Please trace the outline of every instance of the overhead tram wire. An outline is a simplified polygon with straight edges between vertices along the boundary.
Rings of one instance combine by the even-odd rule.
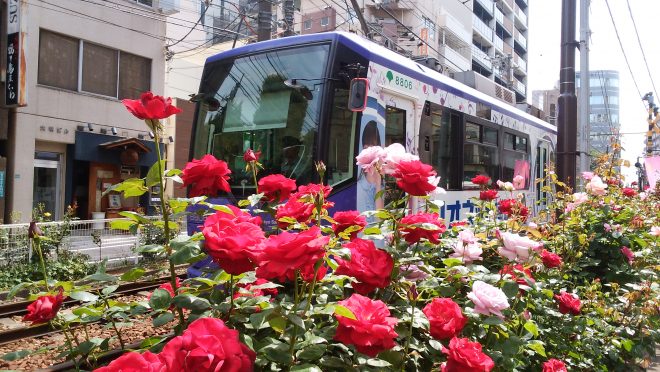
[[[651,73],[643,47],[641,41],[636,24],[629,1],[630,0],[626,0],[627,6],[629,11],[630,17],[632,21],[639,46],[643,57],[644,63],[656,97],[659,97],[657,93],[658,92],[655,86],[653,78]]]
[[[184,40],[186,38],[194,31],[204,18],[206,13],[211,6],[211,0],[209,0],[207,4],[206,3],[206,8],[202,11],[198,20],[197,21],[190,29],[185,35],[178,40],[166,46],[167,47],[165,48],[174,46],[178,44]]]
[[[606,5],[609,13],[610,18],[614,27],[615,32],[616,36],[627,66],[636,89],[640,98],[643,96],[636,81],[631,67],[626,54],[615,22],[613,16],[608,0],[605,0]],[[640,101],[646,110],[646,105],[640,100]]]

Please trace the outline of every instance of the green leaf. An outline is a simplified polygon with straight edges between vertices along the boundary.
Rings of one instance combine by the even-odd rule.
[[[503,323],[505,322],[503,320],[496,316],[492,316],[488,317],[483,320],[483,324],[492,325],[504,324]]]
[[[297,358],[300,360],[304,360],[311,361],[319,359],[325,352],[327,348],[327,345],[321,344],[315,344],[304,348],[297,353]]]
[[[162,342],[167,339],[167,336],[153,336],[143,340],[140,344],[140,349],[145,349],[150,348]]]
[[[111,285],[113,286],[109,286],[102,289],[102,294],[106,295],[106,296],[114,292],[119,286],[120,285]]]
[[[70,293],[70,297],[74,299],[78,300],[82,302],[93,302],[97,300],[98,296],[86,291],[77,291]]]
[[[11,288],[7,295],[6,299],[9,300],[13,299],[19,291],[29,286],[32,283],[27,282],[23,282],[16,285]]]
[[[145,181],[147,187],[151,187],[160,183],[160,180],[164,173],[162,173],[165,169],[165,160],[161,160],[160,162],[156,162],[152,165],[147,174]]]
[[[122,211],[118,214],[124,217],[128,218],[133,221],[143,224],[151,224],[152,221],[148,219],[142,215],[136,212],[130,211]]]
[[[380,228],[376,227],[368,227],[362,232],[366,235],[380,235],[382,232]]]
[[[180,213],[185,211],[190,204],[187,200],[175,199],[169,199],[168,201],[169,205],[174,213]]]
[[[519,287],[518,283],[511,281],[505,281],[505,282],[502,287],[502,291],[504,292],[506,296],[510,298],[514,298],[519,292]]]
[[[2,359],[6,361],[13,361],[21,359],[29,355],[30,355],[31,351],[29,350],[20,350],[18,351],[12,352],[2,355]]]
[[[343,316],[349,319],[356,320],[356,317],[354,313],[349,309],[341,305],[333,305],[334,307],[334,314],[336,315]]]
[[[92,274],[84,278],[85,280],[89,280],[101,282],[114,282],[118,280],[117,277],[104,273],[99,272]]]
[[[527,345],[527,347],[543,357],[546,357],[545,349],[543,345],[540,341],[535,340],[530,342]]]
[[[170,305],[172,299],[170,294],[167,290],[159,288],[159,289],[154,290],[149,300],[149,304],[152,309],[160,310],[158,309],[167,309]]]
[[[129,220],[115,219],[110,222],[110,227],[111,229],[120,230],[124,230],[128,231],[134,226],[137,224],[135,221]]]
[[[628,339],[623,339],[621,342],[622,347],[627,351],[629,352],[631,351],[634,344],[634,343],[632,340]]]
[[[72,313],[80,317],[86,316],[87,317],[97,317],[102,315],[103,313],[102,311],[94,308],[84,307],[79,307],[72,310]]]
[[[322,371],[318,366],[310,364],[302,364],[304,365],[299,365],[293,366],[290,370],[290,371],[295,372],[322,372]]]
[[[539,335],[538,328],[536,324],[532,321],[530,321],[532,320],[528,321],[524,324],[524,328],[531,333],[534,337],[538,337]]]
[[[463,261],[461,259],[457,258],[447,258],[442,260],[443,264],[448,268],[452,268],[451,267],[463,265]]]
[[[268,320],[268,322],[273,330],[279,333],[283,333],[287,323],[285,318],[281,316],[276,316]]]
[[[123,281],[135,281],[141,278],[146,273],[145,269],[138,267],[136,267],[128,271],[121,275],[120,279]]]
[[[367,360],[367,364],[370,366],[382,368],[391,367],[392,365],[387,361],[380,359],[375,358],[371,358]]]
[[[164,252],[164,248],[162,245],[152,244],[148,244],[150,245],[139,246],[135,248],[135,252],[140,253],[159,253]]]
[[[143,179],[139,178],[131,178],[126,180],[125,180],[119,184],[112,186],[103,192],[103,196],[112,191],[121,192],[123,193],[125,198],[137,196],[140,196],[149,190],[145,185]]]
[[[193,242],[177,250],[170,256],[170,260],[176,265],[187,263],[191,263],[190,260],[197,257],[202,253],[201,249],[197,243],[198,242]]]
[[[174,315],[170,312],[166,312],[161,314],[153,320],[153,326],[155,327],[159,327],[163,325],[168,323],[174,319]]]
[[[287,317],[293,324],[304,330],[306,328],[304,322],[298,315],[294,314],[288,314]]]
[[[78,347],[78,352],[82,355],[87,355],[104,341],[104,339],[98,338],[93,338],[89,340],[82,342]]]
[[[196,311],[203,310],[210,308],[211,306],[208,300],[195,296],[191,294],[184,293],[176,296],[172,299],[172,303],[176,306],[181,308],[185,308]]]

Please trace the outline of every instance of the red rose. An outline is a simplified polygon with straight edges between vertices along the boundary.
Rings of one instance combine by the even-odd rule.
[[[60,287],[59,292],[56,296],[49,295],[41,296],[27,307],[28,314],[23,317],[23,321],[31,321],[33,325],[36,324],[45,323],[55,318],[63,302],[63,289]]]
[[[176,296],[176,294],[169,280],[158,287],[158,289],[162,289],[167,291],[170,295],[172,298]],[[176,281],[176,289],[181,288],[180,280],[177,276]],[[153,292],[149,294],[148,299],[149,300],[150,300],[153,294]],[[169,308],[170,310],[174,308],[174,307],[173,303]]]
[[[243,159],[244,157],[244,161],[249,162],[258,162],[259,158],[261,154],[261,151],[257,151],[256,154],[252,149],[248,149],[244,154]]]
[[[542,372],[567,372],[567,369],[564,363],[561,361],[553,358],[543,363],[543,368]]]
[[[261,178],[258,182],[258,189],[260,193],[264,193],[264,198],[270,202],[280,202],[288,199],[290,195],[296,188],[295,180],[286,177],[280,174],[274,174]]]
[[[628,262],[628,264],[632,265],[633,262],[635,257],[634,252],[629,248],[625,246],[623,246],[620,250],[620,251],[624,257],[625,257]]]
[[[354,345],[358,351],[371,357],[375,357],[379,352],[393,348],[395,345],[394,339],[399,335],[393,330],[399,320],[391,316],[386,304],[381,301],[375,301],[358,294],[354,294],[346,300],[339,301],[339,304],[349,309],[354,314],[356,319],[352,319],[340,315],[334,314],[339,322],[334,339],[347,345]]]
[[[312,202],[316,198],[322,194],[327,199],[332,189],[331,186],[311,183],[306,185],[302,185],[298,187],[298,191],[293,196],[297,199],[306,199],[307,202]]]
[[[471,182],[474,184],[479,185],[483,185],[485,186],[489,184],[490,182],[490,177],[483,175],[479,175],[471,179]]]
[[[614,178],[608,178],[606,181],[607,184],[613,186],[618,185],[620,184],[619,180],[618,180]]]
[[[314,266],[325,255],[325,245],[329,242],[329,237],[321,235],[321,230],[315,226],[308,230],[298,233],[290,233],[285,231],[277,235],[271,235],[263,244],[262,250],[258,258],[257,277],[268,279],[276,278],[281,281],[290,280],[294,280],[296,271],[299,270],[305,280],[309,281],[313,280]],[[325,273],[325,269],[321,268],[318,273]]]
[[[404,238],[410,245],[419,242],[423,237],[434,244],[439,244],[439,235],[446,231],[446,227],[439,217],[438,213],[426,213],[420,212],[420,213],[409,215],[401,219],[400,224],[401,224],[400,231],[404,234]],[[433,225],[437,228],[435,230],[428,229],[422,226],[422,224]]]
[[[335,259],[339,265],[335,272],[338,275],[347,275],[358,280],[358,282],[353,282],[352,286],[356,292],[363,295],[367,295],[376,288],[384,288],[389,285],[391,273],[394,266],[393,260],[389,253],[376,248],[372,241],[357,238],[343,246],[351,251],[351,259],[347,260],[337,257]]]
[[[315,208],[312,203],[304,203],[292,198],[284,204],[279,206],[277,209],[275,218],[280,229],[286,229],[291,225],[293,221],[284,220],[284,218],[295,220],[300,223],[304,223],[308,222],[312,215]]]
[[[455,227],[468,226],[468,222],[466,221],[455,221],[457,222],[452,222],[450,223],[450,227]]]
[[[557,302],[559,306],[559,310],[562,314],[566,314],[570,312],[571,314],[575,315],[579,315],[581,311],[581,302],[578,296],[568,293],[561,291],[560,295],[554,295],[554,297]]]
[[[627,187],[622,189],[622,194],[625,196],[629,197],[633,197],[637,195],[637,191],[635,189]]]
[[[505,265],[498,273],[503,276],[506,275],[510,275],[514,281],[521,285],[529,286],[528,281],[534,283],[535,281],[529,268],[524,268],[522,264],[517,264],[513,265]]]
[[[254,216],[232,205],[224,205],[233,213],[230,213],[225,210],[217,210],[214,214],[209,216],[205,218],[204,226],[210,225],[208,226],[214,225],[218,223],[226,223],[223,221],[230,221],[235,223],[246,222],[252,223],[259,226],[262,224],[262,219],[258,216]]]
[[[436,186],[429,182],[429,177],[437,175],[432,166],[425,164],[418,160],[413,160],[411,161],[402,161],[397,164],[393,176],[396,178],[397,186],[407,193],[414,196],[425,196],[429,193],[436,190]]]
[[[237,284],[237,287],[244,289],[246,291],[238,291],[234,294],[234,298],[243,297],[248,297],[269,296],[272,298],[276,297],[278,294],[277,288],[270,288],[256,289],[252,287],[254,287],[269,283],[269,281],[264,279],[258,278],[255,282],[247,284],[243,283]]]
[[[141,94],[140,100],[123,99],[122,102],[125,106],[133,115],[142,120],[155,119],[157,120],[166,118],[174,114],[180,113],[182,111],[171,104],[172,102],[171,98],[165,98],[161,96],[154,96],[153,93],[148,91]]]
[[[166,370],[166,366],[157,354],[153,354],[149,350],[141,354],[137,352],[129,352],[112,361],[108,366],[102,367],[94,370],[94,372],[114,372],[118,371],[125,372],[161,372]]]
[[[543,249],[540,254],[540,256],[544,265],[548,268],[553,268],[561,266],[563,263],[561,256]]]
[[[350,227],[356,227],[359,229],[354,229],[350,234],[350,240],[357,238],[357,233],[361,231],[366,227],[367,223],[365,216],[360,215],[359,211],[352,210],[350,211],[340,211],[336,212],[333,216],[334,223],[332,224],[332,228],[336,236],[337,236],[344,231]]]
[[[160,356],[169,371],[193,372],[206,371],[227,372],[232,371],[252,371],[256,356],[255,352],[239,341],[239,332],[228,328],[222,320],[214,318],[200,318],[191,323],[181,336],[176,337],[168,342],[163,349]]]
[[[500,213],[509,216],[518,215],[524,218],[528,216],[529,212],[528,208],[520,202],[514,199],[505,199],[500,201],[498,207]]]
[[[206,220],[202,231],[205,238],[205,248],[208,253],[218,265],[228,273],[234,275],[238,275],[253,270],[255,266],[256,259],[261,244],[265,239],[264,233],[259,226],[246,222],[235,223],[229,220],[219,219],[210,221]]]
[[[442,347],[442,352],[447,354],[447,362],[442,367],[442,372],[487,372],[492,370],[495,366],[493,361],[489,356],[482,352],[482,345],[477,342],[471,342],[466,338],[452,338],[449,344],[449,349]]]
[[[480,200],[487,201],[491,201],[497,198],[498,196],[498,190],[494,189],[489,189],[491,190],[484,190],[480,192],[480,197],[479,195]]]
[[[225,162],[217,159],[212,155],[206,154],[200,160],[194,159],[186,165],[181,176],[184,186],[192,186],[190,193],[190,197],[201,196],[216,196],[218,191],[231,192],[230,187],[228,182],[231,171]]]
[[[423,312],[429,320],[430,326],[430,333],[433,338],[441,340],[449,339],[456,336],[464,327],[467,323],[467,319],[463,314],[459,305],[449,298],[434,298],[431,302],[424,307]]]

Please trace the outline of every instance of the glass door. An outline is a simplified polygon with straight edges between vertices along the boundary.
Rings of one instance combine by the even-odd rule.
[[[54,220],[61,217],[61,200],[60,196],[61,192],[60,157],[59,153],[35,152],[33,191],[33,208],[36,208],[40,203],[44,205],[44,210],[52,214]]]

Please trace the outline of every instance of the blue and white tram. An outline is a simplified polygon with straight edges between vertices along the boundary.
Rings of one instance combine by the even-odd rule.
[[[208,153],[226,161],[232,170],[232,194],[223,196],[227,203],[255,192],[251,176],[245,172],[243,153],[249,148],[262,150],[263,175],[282,173],[302,184],[316,180],[314,161],[322,160],[327,166],[325,182],[334,188],[331,197],[337,210],[372,209],[373,190],[355,163],[355,156],[366,146],[400,143],[426,163],[433,165],[441,179],[440,185],[447,190],[441,214],[449,222],[462,219],[474,208],[471,198],[479,194],[470,179],[478,174],[488,175],[493,180],[512,181],[517,175],[517,189],[524,194],[528,206],[543,196],[534,180],[543,176],[552,157],[556,140],[556,127],[357,35],[341,31],[284,38],[251,44],[217,54],[206,61],[200,88],[193,134],[191,157],[198,158]],[[356,78],[366,79],[364,108],[350,109],[357,97],[349,89]]]

